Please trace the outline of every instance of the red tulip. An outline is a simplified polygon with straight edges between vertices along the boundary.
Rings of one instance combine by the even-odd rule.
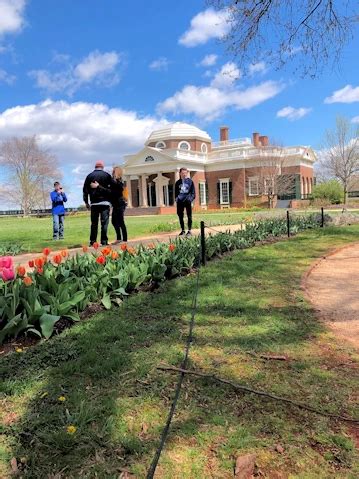
[[[43,267],[45,262],[44,259],[45,258],[39,257],[34,260],[34,262],[35,264],[38,269]]]
[[[92,246],[93,246],[93,248],[97,250],[99,247],[99,243],[98,242],[94,242]]]
[[[25,276],[26,272],[26,270],[24,266],[18,266],[16,270],[18,276],[23,277]]]
[[[34,260],[30,260],[28,263],[29,267],[31,268],[35,267],[33,266],[35,265]]]
[[[53,257],[53,261],[57,264],[59,265],[62,261],[62,256],[61,254],[57,254]]]
[[[43,254],[44,256],[48,256],[51,252],[51,249],[47,247],[43,249]]]
[[[171,252],[173,252],[176,248],[176,247],[172,242],[169,246],[170,253]]]
[[[102,265],[106,263],[106,259],[105,256],[100,256],[96,258],[96,262],[99,264],[103,264]]]

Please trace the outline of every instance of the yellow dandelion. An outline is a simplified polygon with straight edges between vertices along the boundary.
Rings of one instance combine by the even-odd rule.
[[[21,348],[17,348],[14,350],[18,353],[22,353],[23,351],[23,349]]]
[[[58,396],[58,401],[63,402],[64,402],[66,401],[66,397],[64,396],[60,396],[59,398]]]
[[[68,425],[70,426],[67,426],[67,433],[69,434],[73,434],[75,433],[77,429],[76,426],[72,425]]]

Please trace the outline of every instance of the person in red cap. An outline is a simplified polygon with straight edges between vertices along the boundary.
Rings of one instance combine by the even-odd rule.
[[[104,162],[100,160],[95,163],[95,169],[86,177],[83,188],[83,199],[87,209],[91,209],[91,223],[90,246],[94,244],[97,240],[98,230],[98,222],[100,217],[101,223],[101,245],[108,245],[108,239],[107,232],[110,214],[111,180],[111,175],[104,171]],[[100,188],[92,188],[90,183],[97,183],[102,187]]]

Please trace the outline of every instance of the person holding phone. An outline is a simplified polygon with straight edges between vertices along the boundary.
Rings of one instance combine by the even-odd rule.
[[[50,192],[50,196],[52,203],[53,229],[53,240],[64,239],[64,225],[65,207],[64,205],[67,201],[67,197],[60,183],[57,180],[54,184],[54,191]]]

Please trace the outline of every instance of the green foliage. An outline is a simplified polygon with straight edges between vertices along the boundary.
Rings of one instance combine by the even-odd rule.
[[[343,202],[344,192],[343,188],[339,181],[333,179],[319,184],[314,186],[312,195],[313,199],[318,200],[322,200],[327,203],[334,204],[339,204]]]
[[[185,274],[198,265],[200,254],[200,244],[199,237],[178,239],[172,244],[162,243],[151,249],[141,246],[135,251],[132,247],[113,256],[110,248],[106,248],[97,254],[88,253],[68,258],[59,265],[46,262],[41,272],[35,268],[29,275],[33,283],[28,287],[20,276],[13,281],[0,283],[0,344],[8,337],[15,337],[20,333],[36,334],[47,339],[52,335],[57,322],[62,317],[75,321],[80,320],[79,313],[92,303],[100,303],[107,309],[122,302],[124,296],[148,283],[158,283],[181,274]],[[206,255],[209,260],[226,252],[253,246],[256,242],[265,240],[269,237],[276,237],[286,234],[287,227],[285,218],[270,218],[254,223],[248,223],[245,229],[232,233],[228,232],[209,236],[206,241]],[[291,232],[293,233],[318,226],[318,218],[314,215],[292,217]]]
[[[0,256],[4,256],[17,255],[23,252],[24,250],[23,245],[15,242],[1,242],[0,245]]]

